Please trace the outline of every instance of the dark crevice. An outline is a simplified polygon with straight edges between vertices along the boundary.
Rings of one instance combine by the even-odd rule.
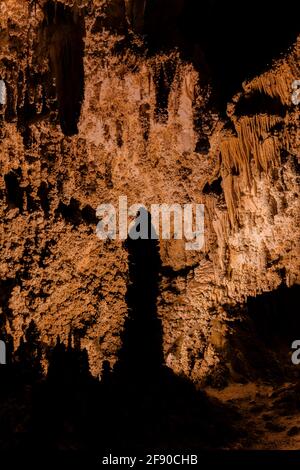
[[[36,110],[34,102],[30,102],[29,93],[31,85],[31,79],[29,71],[27,67],[25,75],[25,96],[23,96],[23,84],[24,78],[22,77],[19,78],[18,103],[18,108],[17,112],[18,116],[18,128],[20,131],[23,138],[24,145],[27,149],[31,144],[31,134],[29,126],[29,123],[33,122],[36,117]]]
[[[238,117],[245,115],[250,116],[260,114],[276,115],[280,116],[284,118],[286,114],[286,109],[282,103],[279,97],[271,97],[261,92],[256,91],[252,93],[248,96],[242,96],[238,102],[235,108],[235,115]]]
[[[185,267],[178,270],[174,270],[171,266],[163,266],[161,270],[163,276],[165,276],[170,281],[171,281],[179,277],[183,277],[186,278],[190,272],[194,270],[199,264],[197,262],[196,264],[190,265]]]
[[[20,187],[21,173],[21,169],[17,169],[19,170],[12,171],[5,175],[4,177],[6,189],[6,202],[9,209],[18,208],[22,214],[23,209],[24,193],[24,189]]]
[[[111,162],[107,161],[105,163],[105,173],[104,177],[105,179],[105,183],[108,189],[113,189],[112,171],[112,169]]]
[[[144,141],[148,141],[150,133],[150,125],[151,121],[150,116],[150,107],[149,103],[145,103],[140,106],[139,111],[139,119],[143,134]]]
[[[35,250],[35,246],[36,240],[26,239],[24,246],[24,249],[22,257],[22,264],[20,269],[18,273],[18,277],[20,285],[22,285],[23,280],[30,280],[32,277],[32,270],[33,257]]]
[[[156,97],[155,118],[157,122],[161,122],[163,123],[167,122],[168,116],[168,104],[170,91],[175,75],[176,68],[175,64],[171,61],[159,64],[156,68],[154,77],[156,86]]]
[[[80,204],[76,199],[72,198],[71,197],[70,203],[67,205],[62,202],[60,202],[58,207],[55,212],[57,216],[59,215],[69,223],[75,226],[76,226],[80,225],[81,221],[82,221],[80,208]]]
[[[71,8],[59,2],[48,1],[45,6],[45,18],[43,26],[46,33],[52,72],[55,77],[61,127],[64,134],[70,136],[78,133],[78,125],[84,94],[84,66],[83,64],[85,27],[84,18],[76,7]]]
[[[208,154],[210,150],[210,143],[209,136],[212,132],[211,113],[213,107],[211,102],[209,89],[202,83],[201,85],[201,79],[195,88],[193,101],[192,105],[193,113],[193,125],[195,133],[197,137],[195,152],[203,154]]]
[[[98,220],[96,216],[96,211],[89,205],[85,205],[87,206],[84,206],[81,213],[83,221],[87,224],[96,226],[99,221]]]
[[[49,195],[50,189],[47,184],[46,182],[42,182],[38,190],[38,198],[39,196],[41,206],[44,212],[46,217],[48,217],[50,209]]]
[[[55,111],[57,106],[52,78],[49,72],[43,73],[35,72],[27,66],[24,74],[22,71],[19,73],[17,87],[18,96],[17,101],[17,123],[18,129],[22,135],[25,148],[29,148],[32,144],[33,138],[30,126],[50,117],[52,111]]]
[[[27,211],[31,213],[39,209],[39,204],[32,195],[32,194],[29,188],[26,188],[25,192],[26,196],[26,203]]]
[[[39,267],[45,267],[47,261],[51,255],[51,247],[56,245],[56,242],[57,241],[49,239],[51,240],[46,240],[44,248],[41,250],[40,254],[40,258],[38,263]]]
[[[12,122],[16,119],[17,115],[16,110],[16,106],[15,99],[12,86],[11,87],[10,83],[6,82],[7,95],[7,99],[5,111],[5,120],[8,122]],[[8,63],[7,67],[11,67],[13,65],[9,64]]]
[[[210,150],[210,142],[208,136],[203,135],[199,135],[197,139],[195,150],[195,152],[203,154],[208,154]]]
[[[123,145],[123,125],[121,121],[119,120],[117,120],[116,125],[116,139],[118,147],[121,148]]]
[[[222,177],[220,177],[216,179],[211,183],[209,183],[207,182],[202,190],[203,194],[213,194],[219,196],[223,194],[222,183]]]
[[[98,221],[96,215],[96,211],[92,207],[88,205],[84,206],[82,210],[81,210],[79,201],[73,198],[71,198],[69,205],[60,202],[58,207],[55,212],[56,216],[61,216],[69,223],[76,227],[83,223],[89,225],[97,225]]]

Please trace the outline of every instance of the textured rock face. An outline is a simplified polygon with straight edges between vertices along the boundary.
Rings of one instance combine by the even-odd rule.
[[[80,338],[81,348],[87,348],[91,373],[99,375],[104,359],[115,365],[121,345],[121,334],[127,314],[128,254],[125,244],[117,240],[102,242],[96,236],[96,207],[103,202],[118,205],[118,196],[127,195],[129,204],[142,203],[147,207],[154,203],[203,203],[205,207],[205,245],[202,251],[185,251],[184,240],[160,241],[161,270],[157,310],[163,329],[164,362],[176,373],[182,374],[196,383],[217,385],[255,375],[250,358],[251,342],[275,363],[281,350],[290,346],[282,341],[279,351],[265,350],[257,338],[248,299],[299,284],[299,211],[297,173],[299,154],[299,108],[291,102],[292,84],[299,76],[299,39],[294,41],[289,51],[257,76],[241,83],[224,112],[219,106],[210,75],[213,68],[199,44],[174,27],[185,6],[184,0],[172,1],[170,34],[166,32],[164,20],[170,10],[162,7],[158,27],[168,47],[159,49],[153,37],[155,15],[145,0],[44,1],[6,0],[1,2],[0,77],[6,84],[7,98],[0,108],[1,130],[1,268],[2,328],[16,350],[31,321],[35,322],[45,349],[55,344],[57,336],[66,343],[70,334]],[[151,39],[147,50],[143,34],[148,32]],[[290,359],[287,353],[282,366],[288,366]],[[243,336],[249,346],[241,346]]]

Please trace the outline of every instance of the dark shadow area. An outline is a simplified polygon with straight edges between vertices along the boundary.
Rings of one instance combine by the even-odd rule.
[[[15,353],[14,358],[14,363],[18,371],[18,380],[25,384],[29,384],[42,378],[42,369],[41,365],[42,353],[42,347],[40,343],[40,335],[38,330],[34,321],[32,320],[29,325],[25,332],[24,337],[21,338],[19,346]]]
[[[71,330],[67,346],[58,338],[54,347],[43,344],[34,322],[30,323],[13,358],[12,364],[7,367],[7,387],[3,388],[1,398],[2,411],[0,448],[34,449],[67,449],[86,450],[137,449],[141,451],[152,449],[208,449],[221,447],[239,435],[240,431],[235,431],[235,425],[240,416],[229,407],[208,399],[204,393],[195,389],[194,385],[185,378],[177,376],[164,365],[162,345],[162,326],[156,309],[161,268],[158,241],[127,238],[126,246],[128,251],[129,272],[128,289],[126,297],[128,305],[128,317],[125,322],[119,359],[114,369],[105,360],[100,381],[90,375],[87,353],[81,346],[81,337],[85,331]],[[45,377],[42,364],[46,358],[49,366]],[[149,218],[148,230],[155,234]],[[139,231],[138,223],[134,228]]]
[[[227,358],[235,374],[243,381],[259,380],[275,384],[283,383],[287,381],[299,380],[300,376],[299,367],[295,367],[291,362],[292,342],[297,339],[300,328],[300,322],[298,313],[299,295],[300,288],[296,285],[291,287],[282,286],[273,291],[248,298],[241,320],[234,325],[235,334],[230,336],[227,352]]]
[[[158,65],[155,71],[154,78],[156,86],[156,97],[155,118],[157,122],[161,122],[166,123],[168,116],[168,106],[169,96],[171,88],[175,75],[176,70],[175,65],[172,61],[170,61]]]
[[[223,194],[222,183],[222,179],[223,178],[219,177],[218,178],[211,182],[212,183],[207,182],[204,186],[202,191],[204,195],[205,194],[213,194],[217,196],[219,196]]]
[[[241,88],[242,81],[251,78],[267,69],[271,64],[272,60],[277,58],[294,42],[299,31],[299,9],[294,2],[288,1],[283,4],[275,4],[270,0],[259,1],[255,0],[246,6],[237,0],[210,0],[203,2],[196,0],[155,0],[147,2],[145,13],[144,28],[151,53],[178,47],[186,60],[192,60],[200,73],[200,77],[207,79],[207,65],[214,86],[216,105],[223,107],[235,92]]]
[[[126,13],[126,17],[129,24],[135,32],[139,33],[143,33],[144,28],[145,10],[147,2],[147,0],[129,0],[125,3]]]
[[[99,382],[90,376],[89,369],[87,351],[80,348],[80,342],[76,344],[76,335],[70,333],[68,346],[61,342],[59,336],[54,348],[48,351],[47,356],[49,362],[49,366],[46,380],[38,385],[33,392],[33,402],[32,431],[41,433],[45,436],[49,434],[51,437],[50,445],[54,447],[68,447],[72,441],[68,437],[68,433],[80,433],[81,430],[88,429],[93,423],[91,416],[96,413],[99,406],[93,394],[95,388],[100,394],[100,389]],[[73,441],[80,449],[81,443],[76,437]],[[101,394],[99,398],[101,401]]]
[[[70,136],[78,133],[77,125],[79,120],[81,108],[84,96],[84,68],[83,64],[85,27],[84,18],[76,7],[71,8],[59,2],[52,1],[48,1],[44,7],[45,17],[43,28],[45,32],[47,45],[51,64],[52,72],[56,81],[56,88],[59,107],[59,114],[61,127],[64,134]]]
[[[291,287],[282,286],[271,292],[265,293],[258,296],[248,298],[247,305],[249,315],[253,322],[258,336],[269,346],[279,346],[286,342],[289,348],[291,343],[295,338],[300,330],[300,318],[298,314],[299,309],[300,287],[298,284]]]
[[[233,414],[216,404],[212,405],[203,393],[195,389],[192,383],[182,377],[174,375],[172,371],[164,365],[162,324],[157,314],[160,275],[162,270],[158,240],[149,238],[156,236],[149,214],[142,208],[139,213],[139,218],[132,230],[126,244],[128,252],[129,280],[127,293],[128,317],[125,324],[119,360],[111,376],[110,396],[114,396],[114,406],[117,424],[115,432],[120,444],[126,448],[131,446],[157,448],[206,448],[217,446],[233,437],[232,424]],[[140,216],[148,222],[148,239],[133,239],[135,232],[143,232],[140,226]]]
[[[25,71],[20,71],[18,75],[17,88],[16,110],[17,126],[22,136],[25,148],[30,148],[34,141],[34,137],[32,133],[31,125],[47,119],[51,122],[57,108],[57,104],[56,91],[50,71],[38,72],[27,66]]]
[[[210,149],[210,145],[209,138],[206,136],[205,135],[201,135],[196,127],[195,126],[195,130],[199,132],[198,137],[195,149],[195,152],[205,154],[207,155],[208,154]]]
[[[125,4],[124,0],[111,0],[103,5],[102,14],[96,17],[92,28],[92,32],[93,34],[101,32],[105,29],[113,33],[122,35],[127,33],[126,13]]]
[[[161,270],[161,262],[159,252],[159,241],[150,239],[152,228],[149,214],[142,208],[139,216],[148,221],[148,233],[149,239],[140,239],[134,240],[129,237],[126,243],[126,247],[128,252],[129,278],[126,300],[128,308],[128,314],[122,339],[122,347],[115,373],[116,375],[120,374],[120,380],[131,382],[136,381],[140,384],[144,379],[153,383],[159,374],[163,363],[162,338],[162,327],[161,322],[157,317],[156,305],[159,289],[159,277]],[[139,223],[132,229],[140,231]]]
[[[8,209],[18,208],[21,214],[23,210],[24,194],[24,189],[20,187],[21,174],[21,170],[19,167],[17,170],[13,170],[4,176],[5,185],[6,189],[6,202]]]
[[[243,96],[238,102],[235,108],[235,114],[237,117],[245,115],[250,116],[260,114],[276,115],[284,118],[286,114],[286,109],[281,102],[280,98],[272,97],[261,92],[256,91],[252,93],[248,96]]]
[[[69,204],[65,204],[61,201],[55,211],[55,216],[61,216],[66,222],[76,226],[80,225],[82,223],[89,225],[97,226],[98,220],[96,216],[96,211],[89,205],[84,206],[81,210],[79,201],[72,197]]]

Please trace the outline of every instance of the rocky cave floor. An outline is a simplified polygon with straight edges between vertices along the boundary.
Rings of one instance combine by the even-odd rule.
[[[257,383],[250,383],[246,384],[233,384],[220,391],[213,389],[207,389],[206,391],[209,397],[217,398],[221,402],[234,409],[239,413],[239,420],[237,426],[246,436],[232,443],[229,448],[234,449],[279,450],[298,450],[300,447],[300,422],[299,383],[285,383],[277,386],[268,385]]]

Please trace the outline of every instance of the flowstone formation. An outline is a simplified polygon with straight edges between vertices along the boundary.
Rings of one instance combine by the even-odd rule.
[[[48,367],[47,352],[59,338],[62,343],[79,341],[81,350],[87,349],[90,371],[96,377],[101,373],[104,360],[114,367],[122,344],[122,333],[128,314],[126,295],[129,279],[127,245],[118,240],[100,241],[96,235],[96,209],[102,203],[118,204],[119,197],[125,195],[129,204],[205,204],[205,247],[200,251],[185,251],[185,240],[161,240],[159,245],[161,264],[157,301],[157,314],[162,324],[164,361],[169,368],[200,386],[222,387],[229,383],[276,376],[289,377],[295,373],[291,368],[290,347],[296,327],[294,300],[299,282],[299,206],[297,174],[299,162],[299,107],[291,101],[293,82],[300,78],[299,62],[300,42],[298,37],[283,38],[283,54],[272,57],[255,74],[244,73],[248,56],[241,58],[241,67],[228,55],[233,78],[224,76],[224,89],[213,45],[202,36],[195,38],[195,18],[189,34],[186,22],[192,20],[192,2],[179,1],[89,0],[46,1],[0,0],[0,77],[5,86],[0,112],[1,164],[1,334],[11,345],[12,360],[32,321],[36,325],[42,347],[40,353],[44,374]],[[262,331],[269,331],[274,341],[265,341]],[[233,33],[229,33],[228,48],[233,41]],[[263,56],[257,56],[257,61],[263,63]],[[227,46],[219,42],[221,51]]]

